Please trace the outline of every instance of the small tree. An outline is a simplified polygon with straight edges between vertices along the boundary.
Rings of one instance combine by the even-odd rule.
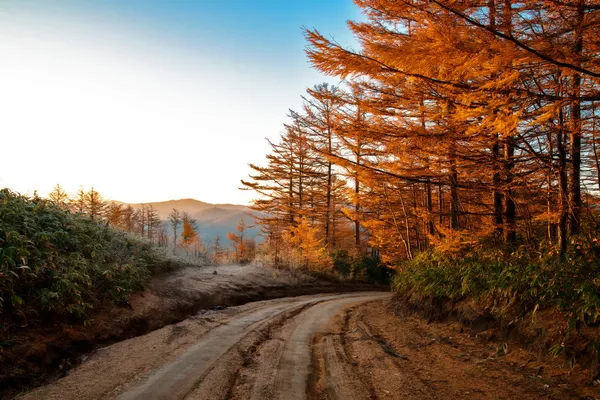
[[[85,210],[91,219],[101,219],[105,214],[107,206],[107,203],[104,199],[101,194],[92,187],[89,192],[85,193]]]
[[[154,209],[152,205],[148,205],[150,206],[146,210],[146,219],[147,233],[147,237],[151,240],[155,239],[155,234],[161,224],[161,221],[157,210]]]
[[[106,217],[110,225],[114,227],[120,228],[126,230],[123,222],[124,212],[123,205],[112,202],[107,207]]]
[[[163,225],[161,225],[158,230],[158,236],[157,241],[159,246],[162,247],[168,247],[169,238],[168,237],[167,228]]]
[[[248,239],[245,236],[245,232],[248,227],[245,222],[243,216],[239,221],[236,227],[236,232],[231,232],[227,233],[227,237],[232,243],[234,247],[235,251],[235,261],[238,262],[245,263],[250,261],[255,254],[251,254],[250,249],[256,248],[250,244]]]
[[[216,264],[223,262],[225,259],[225,250],[221,242],[221,238],[218,234],[214,239],[214,242],[212,247],[213,253],[213,262]]]
[[[142,204],[140,209],[135,210],[135,219],[136,231],[139,232],[140,236],[144,238],[146,223],[146,211],[145,213],[146,208],[145,204]]]
[[[74,212],[82,214],[86,211],[86,207],[87,195],[83,188],[84,187],[80,187],[76,194],[71,202],[71,207],[73,211]]]
[[[184,218],[183,223],[183,230],[181,234],[182,241],[182,245],[185,246],[189,246],[193,244],[196,240],[198,236],[196,231],[194,227],[190,221]]]
[[[186,221],[193,226],[195,230],[197,228],[196,223],[196,219],[191,216],[190,214],[185,211],[183,211],[182,214],[182,221]]]
[[[124,209],[122,211],[122,228],[126,231],[131,233],[135,231],[137,222],[136,221],[137,216],[136,211],[130,204]]]
[[[256,256],[256,252],[257,248],[256,242],[254,238],[248,238],[244,240],[244,246],[246,253],[246,257],[248,261],[249,262],[254,260]]]
[[[174,207],[171,213],[170,213],[168,218],[170,223],[173,230],[173,247],[174,251],[176,250],[177,246],[177,235],[178,227],[182,222],[182,216],[180,211],[175,208]]]
[[[50,201],[62,208],[66,209],[68,205],[69,199],[69,197],[66,192],[64,192],[60,185],[56,184],[53,189],[49,194],[48,197]]]
[[[295,262],[297,266],[311,270],[327,270],[331,268],[332,264],[331,258],[328,255],[322,239],[317,239],[318,229],[311,226],[307,218],[301,218],[295,226],[291,226],[288,231],[284,232],[283,239],[288,244],[291,255],[291,259]]]

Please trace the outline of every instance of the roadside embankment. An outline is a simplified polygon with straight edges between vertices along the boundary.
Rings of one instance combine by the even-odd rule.
[[[85,354],[99,347],[144,334],[170,324],[176,323],[202,310],[239,305],[254,301],[309,294],[383,289],[368,284],[336,283],[316,278],[302,273],[276,270],[253,266],[218,266],[214,267],[189,267],[155,276],[145,290],[132,294],[128,306],[113,306],[101,312],[91,314],[88,320],[71,324],[58,324],[32,330],[25,330],[15,343],[4,352],[3,357],[7,362],[2,378],[2,393],[7,397],[14,395],[20,390],[47,382],[63,375],[71,368],[79,363]]]
[[[520,315],[516,307],[503,306],[500,314],[473,297],[460,300],[453,300],[419,296],[410,293],[397,293],[392,300],[392,307],[397,315],[404,316],[415,314],[430,322],[460,325],[461,330],[485,342],[499,344],[498,353],[504,353],[509,349],[519,348],[537,354],[539,360],[557,359],[572,369],[576,367],[581,382],[593,385],[599,384],[599,356],[597,343],[600,343],[600,333],[597,326],[577,323],[570,327],[568,315],[555,308],[548,308]]]

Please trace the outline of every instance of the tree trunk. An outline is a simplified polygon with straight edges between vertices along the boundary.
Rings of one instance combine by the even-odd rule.
[[[174,252],[176,251],[177,245],[176,247],[177,231],[177,225],[179,224],[173,224],[173,229],[174,235],[173,240],[174,248]]]
[[[581,167],[581,107],[580,100],[576,99],[581,95],[581,74],[575,73],[573,77],[573,95],[575,98],[571,106],[570,158],[570,172],[569,199],[571,208],[569,216],[569,229],[571,236],[580,233],[580,212],[582,203],[580,179]],[[583,49],[583,33],[584,11],[583,7],[584,0],[578,0],[577,21],[576,19],[574,53],[577,58],[580,57]],[[575,64],[579,64],[579,60],[577,59]]]
[[[494,166],[494,170],[492,179],[493,189],[493,207],[494,211],[493,220],[493,225],[498,235],[503,236],[503,195],[501,191],[501,177],[499,165],[500,163],[500,145],[498,136],[496,133],[492,150],[492,154]]]
[[[594,120],[592,123],[592,131],[591,136],[592,142],[592,146],[594,158],[594,163],[596,172],[596,176],[598,189],[600,192],[600,160],[598,152],[598,147],[596,133],[596,124]],[[594,117],[596,114],[596,109],[595,102],[591,101],[591,113]]]
[[[496,233],[501,237],[503,236],[503,205],[502,201],[503,195],[501,189],[500,158],[500,143],[498,134],[494,132],[493,137],[492,155],[493,169],[492,183],[493,191],[493,206],[494,214],[492,218],[492,224]],[[489,0],[488,3],[489,25],[491,29],[496,29],[496,0]]]
[[[439,217],[439,221],[438,221],[440,226],[443,226],[443,218],[444,212],[443,207],[444,209],[443,198],[443,193],[442,184],[441,179],[438,185],[438,201]]]
[[[331,209],[332,175],[332,164],[328,159],[327,166],[327,185],[326,200],[325,223],[325,246],[329,245],[330,229],[330,215]],[[330,121],[329,112],[327,114],[327,120],[328,128],[327,126],[328,142],[328,154],[332,154],[332,134],[330,125]]]
[[[451,227],[454,231],[460,229],[459,218],[459,213],[460,207],[458,193],[458,174],[456,166],[456,150],[455,148],[456,144],[452,138],[450,154],[450,192],[451,202],[450,207],[451,223]]]
[[[426,199],[427,221],[427,230],[430,235],[434,235],[434,223],[432,217],[433,210],[432,201],[432,195],[431,180],[429,177],[425,185],[426,195]],[[427,130],[425,111],[425,104],[422,96],[420,103],[421,109],[420,117],[421,121],[421,127],[423,136],[425,137]],[[427,170],[429,173],[429,157],[426,155]]]
[[[355,213],[356,213],[354,222],[355,238],[355,245],[357,249],[360,247],[361,238],[360,231],[360,223],[359,219],[360,207],[359,197],[360,187],[360,183],[358,175],[358,172],[356,172],[354,177],[355,183]],[[358,167],[361,160],[361,155],[359,150],[357,150],[356,161]]]
[[[404,219],[406,232],[406,237],[405,246],[407,253],[407,257],[410,261],[411,260],[413,259],[412,252],[412,246],[410,232],[410,227],[409,220],[404,203],[404,201],[402,195],[399,196],[402,209],[404,215]]]
[[[416,186],[414,183],[410,186],[412,187],[413,203],[413,210],[415,218],[415,232],[416,248],[421,251],[422,247],[420,235],[419,228],[420,223],[419,222],[418,214],[417,193]]]
[[[428,223],[428,230],[430,235],[433,235],[435,231],[434,228],[434,223],[432,217],[433,210],[432,199],[432,188],[431,181],[432,180],[428,179],[426,185],[426,199],[427,203]]]
[[[515,224],[516,218],[515,214],[516,210],[512,189],[514,160],[514,146],[512,142],[512,137],[507,137],[504,143],[504,150],[505,190],[504,201],[505,205],[504,212],[504,220],[505,224],[504,229],[504,242],[511,244],[516,241],[516,228]]]
[[[568,206],[568,192],[566,150],[566,143],[565,145],[566,136],[564,128],[564,117],[562,107],[559,113],[559,128],[557,142],[558,164],[557,168],[558,172],[559,200],[559,210],[560,214],[558,226],[558,245],[561,256],[564,256],[567,248],[567,227],[569,207]]]

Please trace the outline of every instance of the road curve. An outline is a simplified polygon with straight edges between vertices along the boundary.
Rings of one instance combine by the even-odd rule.
[[[151,400],[168,399],[182,399],[199,386],[210,371],[231,350],[244,351],[241,343],[245,337],[257,331],[268,327],[277,321],[284,326],[288,324],[292,327],[282,339],[285,343],[279,358],[270,397],[276,399],[305,399],[307,384],[311,366],[312,341],[315,336],[340,309],[355,304],[385,298],[390,293],[354,293],[338,295],[324,296],[272,304],[241,316],[211,330],[175,361],[153,372],[139,385],[118,396],[118,400],[147,399]],[[197,398],[199,394],[191,397]]]
[[[507,354],[496,356],[498,343],[484,340],[454,324],[430,323],[416,316],[385,305],[391,293],[370,293],[317,295],[269,300],[218,310],[206,310],[179,323],[100,349],[60,380],[20,396],[19,400],[109,400],[116,399],[255,400],[275,399],[350,400],[405,398],[420,400],[519,398],[554,400],[592,398],[600,399],[599,389],[587,381],[583,374],[573,375],[571,370],[565,371],[561,360],[536,362],[538,354],[514,348]],[[580,383],[573,383],[574,376],[581,376]],[[543,366],[545,374],[537,374]]]

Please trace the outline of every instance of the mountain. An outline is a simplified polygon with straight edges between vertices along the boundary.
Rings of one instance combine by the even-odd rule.
[[[134,208],[140,208],[143,206],[151,206],[158,211],[159,216],[167,228],[167,233],[172,234],[172,229],[168,221],[168,215],[172,212],[173,208],[189,213],[197,222],[196,226],[199,234],[203,241],[208,242],[213,241],[216,236],[220,236],[223,245],[227,244],[226,233],[235,231],[238,222],[243,218],[246,224],[251,226],[254,225],[254,219],[252,215],[257,214],[247,206],[243,205],[227,204],[213,204],[204,202],[194,199],[181,199],[158,202],[141,203],[131,204]],[[250,238],[255,238],[260,242],[258,235],[260,231],[259,227],[252,227],[247,229],[245,234]]]

